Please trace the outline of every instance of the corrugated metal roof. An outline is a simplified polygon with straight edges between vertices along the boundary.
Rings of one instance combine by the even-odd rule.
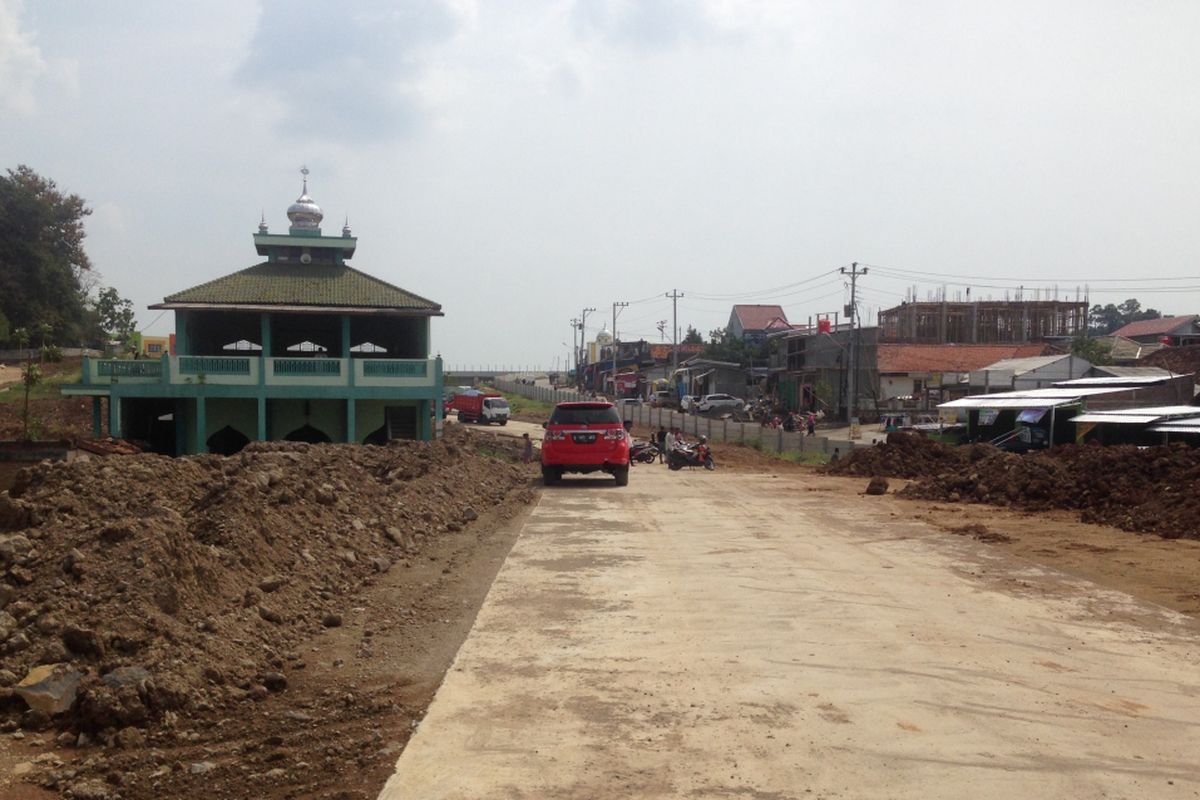
[[[1176,376],[1164,369],[1160,374],[1136,376],[1117,376],[1095,377],[1075,379],[1068,381],[1056,382],[1052,385],[1056,387],[1093,386],[1113,386],[1120,385],[1132,387],[1139,386],[1159,385]]]
[[[1035,389],[1024,391],[975,395],[939,404],[938,408],[954,409],[959,408],[974,409],[991,408],[1048,408],[1074,404],[1086,397],[1116,393],[1125,390],[1120,388],[1088,387],[1082,387],[1074,389],[1054,388]]]
[[[1193,417],[1200,423],[1200,406],[1189,406],[1178,405],[1174,406],[1140,407],[1087,412],[1072,418],[1070,422],[1081,423],[1124,424],[1143,424],[1174,419],[1181,422]]]
[[[1185,433],[1200,434],[1200,419],[1190,419],[1188,420],[1176,420],[1151,426],[1148,430],[1153,432],[1174,433]]]
[[[1108,365],[1093,365],[1093,372],[1097,373],[1096,377],[1139,378],[1170,377],[1174,374],[1170,370],[1155,366],[1130,366]]]
[[[1101,413],[1086,413],[1071,418],[1070,422],[1077,423],[1131,424],[1144,424],[1152,422],[1160,418],[1153,415],[1108,415]]]
[[[988,371],[1010,370],[1018,374],[1028,372],[1054,363],[1065,358],[1072,357],[1064,354],[1058,355],[1011,358],[998,361],[983,368]]]

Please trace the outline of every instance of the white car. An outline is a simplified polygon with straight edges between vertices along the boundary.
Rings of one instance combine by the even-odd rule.
[[[716,410],[738,410],[744,407],[744,401],[727,394],[710,394],[701,397],[696,406],[696,410],[701,413]]]

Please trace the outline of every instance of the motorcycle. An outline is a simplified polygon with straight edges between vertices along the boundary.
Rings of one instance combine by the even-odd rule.
[[[659,457],[660,451],[654,442],[644,442],[638,441],[633,443],[630,449],[630,459],[632,463],[652,463]]]
[[[715,469],[711,450],[707,445],[700,444],[696,445],[678,445],[669,452],[667,458],[668,467],[672,470],[679,470],[686,466],[690,468],[702,466],[709,471]]]

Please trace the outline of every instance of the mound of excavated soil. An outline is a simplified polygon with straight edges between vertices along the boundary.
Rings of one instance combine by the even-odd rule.
[[[235,457],[203,456],[173,459],[154,455],[125,455],[63,463],[45,462],[18,472],[10,492],[0,495],[0,683],[0,721],[0,730],[57,728],[89,740],[142,742],[144,736],[165,737],[181,717],[239,713],[238,704],[286,689],[289,672],[305,666],[294,645],[326,626],[339,626],[348,601],[371,577],[418,555],[427,542],[462,530],[483,510],[515,496],[530,500],[529,475],[509,460],[479,453],[463,433],[452,430],[439,442],[391,442],[387,447],[256,443]],[[68,685],[80,673],[75,702],[56,716],[32,709],[12,686],[38,665],[62,664]],[[514,462],[518,443],[493,444],[492,451],[509,447]]]
[[[826,469],[829,473],[861,476],[884,475],[916,480],[900,492],[902,496],[943,501],[977,502],[1018,507],[1026,510],[1071,509],[1080,511],[1082,521],[1112,525],[1126,530],[1155,533],[1168,538],[1200,538],[1200,451],[1181,443],[1154,448],[1082,446],[1061,446],[1049,451],[1024,455],[1007,453],[985,444],[953,449],[908,433],[892,433],[884,445],[856,452]]]
[[[975,461],[999,451],[988,445],[976,445],[965,448],[950,448],[920,435],[906,432],[891,432],[884,443],[868,449],[856,449],[850,455],[825,467],[827,472],[838,475],[883,476],[913,479],[937,474],[958,468],[964,461]]]

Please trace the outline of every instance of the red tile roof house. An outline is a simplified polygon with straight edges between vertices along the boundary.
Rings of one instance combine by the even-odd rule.
[[[878,403],[883,404],[895,399],[894,405],[923,408],[931,408],[955,396],[968,393],[970,387],[964,379],[972,372],[1002,360],[1046,355],[1055,352],[1049,345],[1036,343],[996,345],[946,344],[941,345],[881,343],[876,345],[876,362],[878,378]],[[934,396],[932,404],[929,397],[932,391]]]
[[[1160,342],[1172,346],[1180,346],[1192,344],[1200,344],[1200,315],[1184,315],[1132,322],[1113,332],[1112,336],[1118,336],[1144,343]]]
[[[733,305],[727,329],[729,336],[749,342],[759,344],[765,341],[768,334],[783,330],[787,330],[792,327],[788,322],[784,311],[780,305],[766,305],[750,304],[750,305]]]

